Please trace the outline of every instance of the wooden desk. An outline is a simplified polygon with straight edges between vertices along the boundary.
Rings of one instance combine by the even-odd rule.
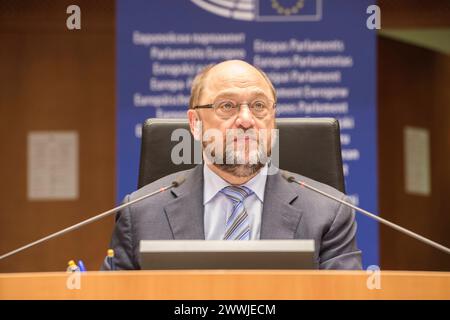
[[[407,272],[381,271],[381,289],[368,290],[366,283],[369,275],[364,271],[301,271],[221,270],[191,271],[133,271],[111,272],[88,272],[81,275],[80,282],[81,288],[69,290],[66,285],[68,273],[32,273],[0,274],[0,299],[450,299],[450,272]]]

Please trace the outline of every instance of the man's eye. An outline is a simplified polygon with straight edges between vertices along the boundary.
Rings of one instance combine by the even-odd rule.
[[[233,109],[234,108],[234,104],[231,102],[225,102],[221,104],[220,103],[220,108],[225,111],[228,111]]]
[[[260,101],[256,101],[255,103],[254,101],[253,108],[256,110],[263,110],[265,108],[265,104],[264,103]]]

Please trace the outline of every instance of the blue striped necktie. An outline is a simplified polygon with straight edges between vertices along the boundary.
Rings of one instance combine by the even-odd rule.
[[[250,231],[249,218],[243,202],[247,197],[254,193],[253,191],[247,187],[243,186],[227,186],[220,191],[229,199],[232,201],[233,205],[231,212],[227,217],[226,225],[226,229],[223,240],[250,240]]]

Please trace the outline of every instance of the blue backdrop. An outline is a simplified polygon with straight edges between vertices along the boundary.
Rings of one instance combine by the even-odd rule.
[[[268,73],[278,91],[277,116],[282,117],[334,117],[340,119],[342,149],[347,192],[357,204],[370,211],[377,212],[376,87],[376,32],[366,28],[366,8],[375,2],[366,0],[337,0],[331,1],[307,0],[214,0],[130,1],[118,0],[117,5],[117,171],[117,200],[121,201],[125,195],[136,189],[140,149],[141,122],[150,117],[178,118],[185,117],[191,82],[197,71],[205,65],[233,58],[242,59],[260,67]],[[358,229],[358,244],[363,251],[363,266],[378,264],[378,226],[366,217],[357,215]]]

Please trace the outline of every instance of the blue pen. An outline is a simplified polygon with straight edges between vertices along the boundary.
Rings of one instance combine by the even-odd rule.
[[[83,262],[81,261],[83,260],[79,260],[78,262],[78,266],[81,272],[86,272],[86,269]]]

